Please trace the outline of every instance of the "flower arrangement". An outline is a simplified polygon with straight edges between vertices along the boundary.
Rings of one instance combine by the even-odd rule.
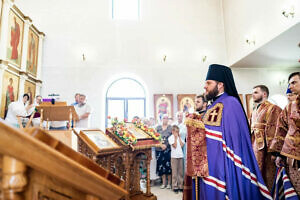
[[[137,119],[133,119],[132,122],[135,126],[135,127],[139,128],[145,132],[149,135],[156,140],[161,141],[161,137],[160,133],[156,132],[154,128],[151,128],[146,125],[145,124],[140,121],[142,120]]]
[[[110,120],[111,120],[111,125],[114,127],[117,123],[118,125],[118,118],[117,117],[113,118],[110,117],[110,116],[106,117]]]
[[[117,117],[116,117],[112,119],[108,116],[108,119],[111,119],[111,123],[113,127],[112,129],[114,134],[116,135],[123,141],[127,144],[135,144],[137,141],[136,137],[128,131],[129,130],[125,127],[125,123],[127,120],[122,121],[118,121]]]

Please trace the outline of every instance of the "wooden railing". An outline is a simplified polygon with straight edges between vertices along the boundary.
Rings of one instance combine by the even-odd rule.
[[[128,194],[124,188],[124,182],[114,175],[110,173],[93,162],[50,136],[42,130],[36,129],[19,130],[0,122],[0,185],[1,183],[0,199],[23,200],[35,200],[43,199],[60,200],[79,199],[77,200],[123,199]]]

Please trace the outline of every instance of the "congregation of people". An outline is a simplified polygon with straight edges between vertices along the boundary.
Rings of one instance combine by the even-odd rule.
[[[5,121],[9,124],[15,127],[20,128],[25,127],[28,122],[30,117],[32,118],[31,122],[32,126],[36,127],[40,127],[41,125],[40,113],[37,112],[36,107],[40,105],[43,101],[42,95],[37,95],[34,100],[29,99],[31,98],[29,94],[24,94],[22,99],[18,101],[10,103],[5,117]],[[43,128],[49,128],[49,130],[67,130],[69,126],[73,126],[75,122],[77,128],[90,128],[90,115],[92,111],[91,107],[86,103],[87,99],[85,94],[75,93],[75,102],[71,104],[74,108],[78,117],[78,118],[74,123],[74,121],[70,124],[66,121],[50,121],[48,125],[46,122],[42,123]]]
[[[204,88],[206,93],[195,96],[195,112],[197,116],[191,116],[188,109],[177,112],[174,120],[166,114],[162,115],[161,120],[157,123],[154,118],[141,118],[144,124],[155,129],[161,136],[161,147],[152,147],[152,159],[150,165],[150,179],[153,185],[159,182],[161,189],[172,189],[175,193],[183,192],[183,199],[242,199],[272,199],[271,192],[276,186],[279,174],[285,169],[292,189],[288,189],[288,195],[300,195],[300,109],[300,72],[295,72],[289,75],[288,80],[289,85],[286,94],[289,102],[287,106],[282,109],[268,100],[269,94],[269,88],[265,85],[257,85],[253,87],[252,96],[255,105],[250,118],[248,119],[238,94],[230,68],[220,65],[211,65],[207,74]],[[42,103],[42,97],[38,95],[33,103],[29,103],[30,97],[27,93],[18,101],[10,103],[6,116],[5,121],[15,127],[20,127],[19,119],[28,119],[34,112],[36,107]],[[78,116],[75,127],[88,128],[92,110],[87,103],[86,95],[77,93],[73,105]],[[67,124],[67,121],[51,121],[50,130],[64,130],[74,124]],[[39,116],[37,115],[32,122],[35,127],[40,125]],[[193,128],[189,128],[185,118],[189,118],[192,123],[188,124]]]

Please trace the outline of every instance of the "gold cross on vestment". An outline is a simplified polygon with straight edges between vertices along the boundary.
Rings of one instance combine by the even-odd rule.
[[[217,110],[214,110],[211,114],[210,112],[211,120],[212,121],[216,121],[215,116],[216,118],[218,114]]]
[[[205,115],[203,119],[203,120],[206,125],[215,126],[220,126],[221,124],[223,108],[223,104],[221,103],[217,103],[213,108],[209,109],[209,111]]]

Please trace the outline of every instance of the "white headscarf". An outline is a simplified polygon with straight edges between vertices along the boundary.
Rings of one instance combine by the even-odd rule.
[[[10,124],[16,127],[18,127],[18,121],[17,116],[27,116],[27,113],[26,108],[23,102],[23,97],[24,96],[20,97],[18,101],[12,102],[8,105],[8,109],[7,114],[5,120],[6,121]],[[28,103],[27,101],[26,103]]]

